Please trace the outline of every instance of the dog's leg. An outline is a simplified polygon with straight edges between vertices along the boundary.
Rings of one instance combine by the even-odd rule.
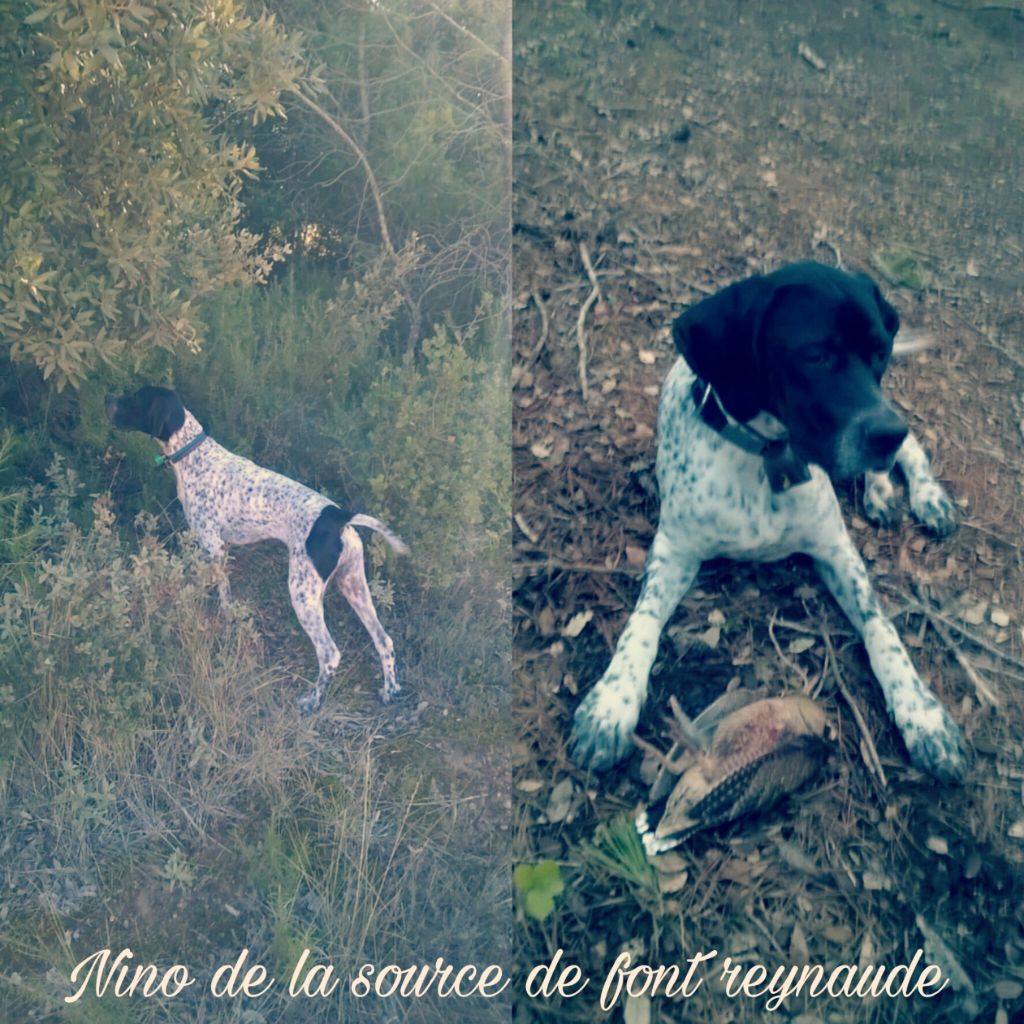
[[[324,622],[323,599],[326,585],[305,552],[300,550],[291,552],[289,562],[289,591],[293,608],[300,623],[314,645],[318,662],[318,678],[313,689],[298,699],[297,704],[302,713],[311,713],[320,707],[327,685],[340,664],[340,653]]]
[[[651,548],[640,598],[620,638],[608,669],[576,710],[571,744],[573,759],[580,765],[603,771],[611,767],[628,753],[648,686],[648,676],[656,656],[660,633],[681,599],[691,585],[700,567],[700,561],[688,555],[682,556],[674,550],[665,535],[659,531]]]
[[[401,690],[397,680],[393,642],[380,623],[375,610],[365,575],[361,550],[357,557],[347,560],[338,571],[337,577],[340,590],[370,635],[380,659],[384,680],[380,695],[386,704]]]
[[[229,613],[231,605],[230,582],[227,571],[227,548],[216,529],[192,525],[191,529],[205,555],[219,570],[217,586],[221,610]]]
[[[916,519],[931,532],[937,536],[946,536],[954,530],[957,524],[957,512],[955,506],[945,490],[932,473],[927,455],[913,433],[909,433],[897,453],[896,460],[906,479],[911,510]]]
[[[881,686],[888,710],[903,738],[912,761],[923,770],[942,780],[954,781],[962,777],[965,767],[965,750],[961,731],[944,707],[920,679],[894,627],[882,611],[862,559],[838,518],[835,531],[830,531],[834,541],[826,550],[811,551],[820,576],[864,641],[872,669]]]

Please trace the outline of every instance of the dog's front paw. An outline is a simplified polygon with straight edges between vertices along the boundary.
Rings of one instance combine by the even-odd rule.
[[[571,758],[581,767],[601,771],[607,771],[626,756],[632,748],[632,738],[639,716],[639,701],[619,679],[604,677],[591,691],[576,710],[570,745]]]
[[[894,528],[899,525],[902,517],[897,492],[888,473],[871,473],[866,476],[863,506],[866,517],[876,527]]]
[[[395,681],[389,684],[386,682],[378,692],[382,703],[389,704],[401,694],[401,686]]]
[[[961,730],[943,705],[930,694],[924,694],[903,721],[897,721],[912,763],[921,770],[941,781],[953,783],[962,781],[967,767],[966,745]]]
[[[941,485],[935,481],[929,481],[913,489],[910,498],[911,510],[916,519],[931,533],[937,537],[944,537],[953,532],[958,524],[958,515],[956,507]]]

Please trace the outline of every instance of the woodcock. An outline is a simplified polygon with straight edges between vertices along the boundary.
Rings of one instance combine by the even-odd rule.
[[[736,707],[745,697],[736,691],[713,703],[691,723],[673,700],[674,717],[681,736],[668,757],[658,756],[666,770],[680,776],[666,799],[658,799],[659,779],[652,788],[653,803],[639,814],[635,824],[649,856],[673,848],[695,832],[767,807],[817,775],[832,746],[826,739],[827,719],[820,706],[803,694],[757,699]],[[681,749],[682,755],[673,759],[672,753]]]

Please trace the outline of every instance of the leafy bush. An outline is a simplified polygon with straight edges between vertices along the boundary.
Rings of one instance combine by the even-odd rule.
[[[487,350],[474,355],[468,334],[440,326],[421,346],[421,360],[406,356],[400,363],[382,366],[362,408],[370,445],[361,460],[368,473],[377,513],[400,524],[413,550],[418,575],[428,589],[444,589],[457,582],[503,579],[508,550],[504,524],[511,504],[510,439],[510,412],[505,362]]]
[[[73,524],[69,513],[80,487],[73,472],[56,459],[47,484],[34,491],[39,506],[50,511],[34,515],[38,547],[0,602],[0,673],[3,714],[0,718],[0,779],[5,779],[11,764],[38,765],[45,789],[66,798],[79,777],[77,765],[101,780],[137,769],[142,751],[205,704],[207,712],[219,703],[214,692],[257,666],[258,642],[254,629],[242,618],[226,627],[219,616],[209,614],[207,593],[216,573],[190,545],[173,552],[157,540],[152,518],[140,518],[138,543],[127,543],[114,531],[114,516],[106,495],[93,500],[93,523],[87,530]],[[185,756],[191,760],[203,737],[192,736]]]
[[[0,128],[6,171],[0,197],[0,328],[14,358],[34,364],[59,387],[80,383],[99,362],[116,360],[127,346],[137,361],[156,348],[198,350],[204,329],[194,307],[197,298],[233,281],[264,279],[275,257],[240,227],[240,187],[260,168],[255,150],[224,135],[223,112],[238,111],[258,120],[283,113],[281,93],[296,90],[304,69],[296,41],[287,37],[271,16],[249,17],[232,1],[172,0],[156,8],[78,0],[51,3],[15,2],[0,6]]]

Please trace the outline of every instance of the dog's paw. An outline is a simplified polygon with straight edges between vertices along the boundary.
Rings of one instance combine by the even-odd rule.
[[[321,707],[323,696],[323,692],[320,688],[316,687],[307,693],[296,699],[296,705],[300,713],[304,715],[308,715],[317,711]]]
[[[946,709],[938,700],[929,693],[923,695],[906,720],[897,722],[912,762],[916,767],[940,781],[954,783],[962,781],[967,767],[966,745],[961,731]]]
[[[605,677],[591,691],[576,710],[570,745],[570,755],[577,765],[597,771],[607,771],[624,758],[633,747],[632,738],[639,716],[639,704],[635,696],[616,678]]]
[[[913,488],[910,497],[911,510],[915,518],[932,534],[937,537],[945,537],[954,531],[958,524],[958,515],[956,507],[942,486],[937,481],[929,481]]]
[[[390,685],[385,684],[378,692],[382,703],[388,704],[400,698],[402,690],[399,684],[396,682]]]
[[[894,528],[899,525],[902,518],[898,494],[888,473],[871,473],[866,476],[863,503],[863,508],[867,519],[876,527]]]

